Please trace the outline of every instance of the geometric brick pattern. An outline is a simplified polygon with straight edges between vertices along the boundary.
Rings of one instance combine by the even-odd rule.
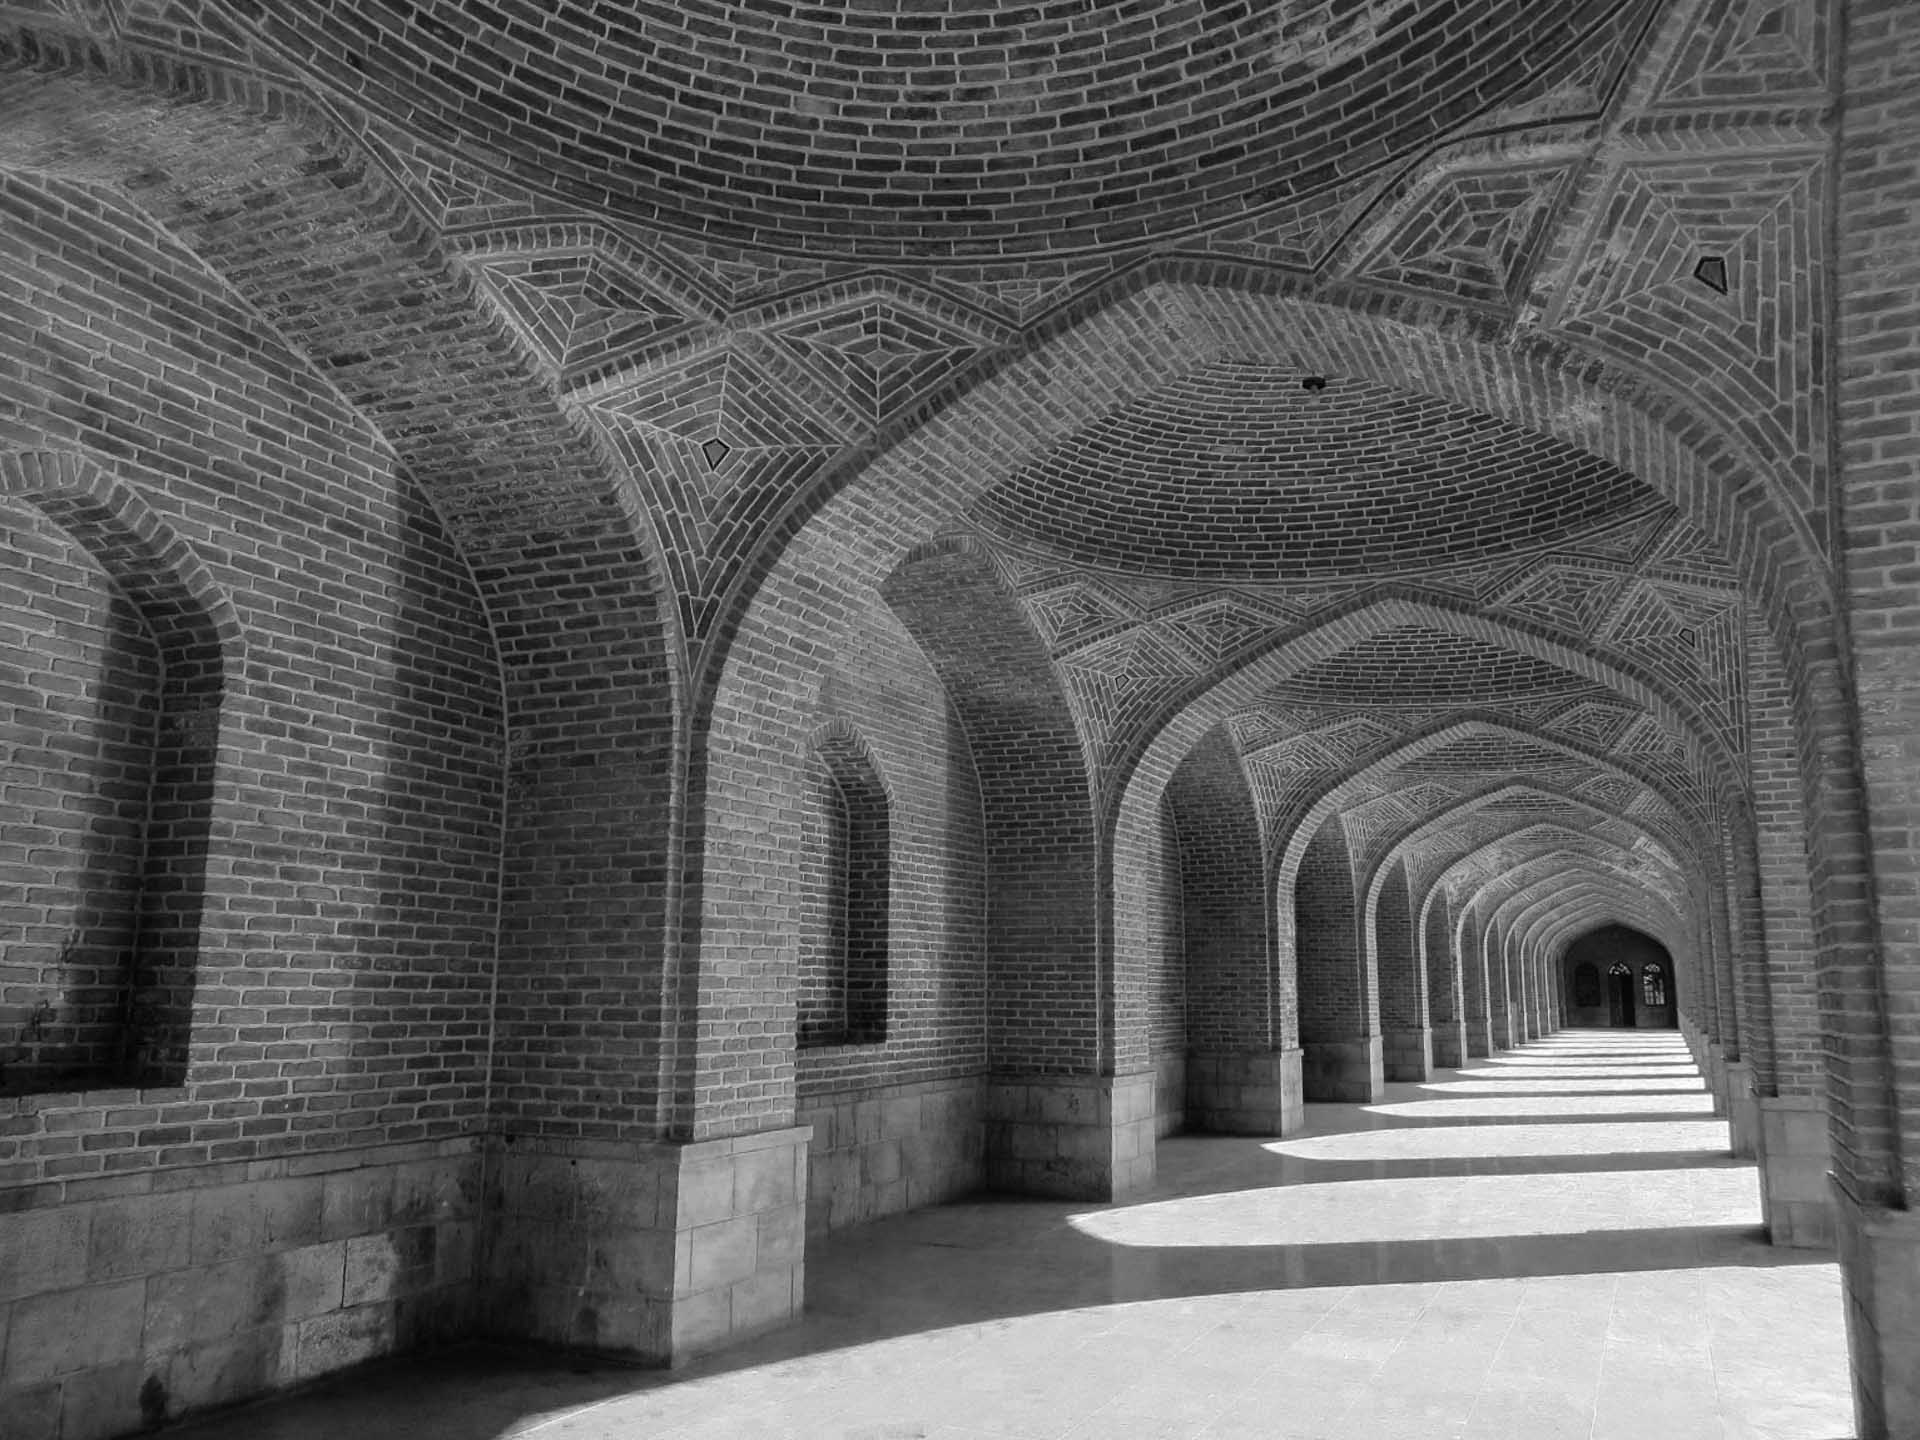
[[[1556,948],[1606,922],[1659,937],[1696,1035],[1833,1102],[1835,1174],[1873,1204],[1912,1190],[1912,1064],[1874,1048],[1913,986],[1870,907],[1902,914],[1903,591],[1910,581],[1906,283],[1890,281],[1914,131],[1884,96],[1836,121],[1834,7],[1817,0],[1231,6],[1206,21],[1150,0],[1119,23],[1066,3],[820,12],[572,0],[518,13],[427,1],[15,0],[0,19],[0,276],[15,325],[0,363],[0,496],[35,565],[3,589],[9,805],[54,817],[0,838],[0,866],[27,879],[0,975],[0,1087],[62,1090],[0,1112],[0,1181],[51,1207],[217,1164],[374,1163],[378,1147],[444,1146],[489,1187],[435,1222],[496,1230],[406,1291],[515,1297],[512,1333],[615,1339],[546,1262],[604,1240],[597,1180],[646,1150],[632,1229],[669,1323],[739,1329],[798,1305],[799,1196],[836,1225],[996,1178],[1110,1188],[1152,1171],[1138,1138],[1173,1123],[1190,1049],[1220,1078],[1375,1061],[1419,1071],[1430,1025],[1520,1036],[1549,1013]],[[1848,66],[1875,72],[1899,29],[1864,0]],[[118,1097],[71,1089],[116,1068],[169,1083]],[[389,1309],[368,1318],[364,1354],[411,1343]],[[369,1215],[314,1243],[398,1243]],[[820,1117],[818,1167],[788,1129],[804,1104]],[[94,1025],[104,991],[133,1001],[134,1025]],[[1878,708],[1856,715],[1849,645]],[[62,807],[96,816],[90,860]],[[679,1245],[712,1286],[678,1285]]]

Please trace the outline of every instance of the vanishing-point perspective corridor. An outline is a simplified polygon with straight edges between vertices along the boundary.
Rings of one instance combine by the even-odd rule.
[[[800,1324],[669,1378],[484,1350],[451,1353],[433,1367],[389,1370],[182,1432],[196,1440],[313,1440],[387,1432],[427,1440],[910,1440],[1355,1440],[1835,1440],[1852,1434],[1838,1272],[1831,1259],[1766,1245],[1753,1166],[1728,1157],[1728,1132],[1678,1036],[1663,1031],[1569,1030],[1423,1084],[1391,1084],[1380,1104],[1316,1107],[1309,1127],[1287,1141],[1190,1137],[1162,1141],[1156,1189],[1121,1207],[994,1199],[935,1207],[834,1238],[809,1254],[809,1313]]]
[[[0,0],[0,1440],[118,1440],[151,1432],[659,1436],[1168,1435],[1920,1438],[1920,3],[1872,0]]]

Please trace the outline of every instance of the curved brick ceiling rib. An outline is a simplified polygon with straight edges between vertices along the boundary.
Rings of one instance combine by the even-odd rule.
[[[1362,891],[1372,899],[1386,881],[1394,865],[1428,844],[1463,817],[1498,804],[1509,797],[1537,798],[1548,803],[1532,816],[1513,819],[1509,833],[1518,833],[1542,815],[1551,817],[1560,811],[1572,816],[1582,812],[1601,819],[1621,822],[1665,846],[1665,837],[1636,818],[1535,783],[1508,783],[1475,796],[1461,798],[1460,802],[1409,828],[1407,832],[1391,840],[1386,849],[1368,862],[1368,870],[1363,875]]]
[[[1650,895],[1588,871],[1575,868],[1543,875],[1529,889],[1514,897],[1510,905],[1537,891],[1539,896],[1515,915],[1502,914],[1498,922],[1519,935],[1520,943],[1549,956],[1570,940],[1609,922],[1637,928],[1663,943],[1678,966],[1691,967],[1698,976],[1703,960],[1687,933],[1683,917]]]
[[[1678,897],[1656,881],[1665,867],[1648,865],[1617,846],[1559,827],[1541,827],[1536,846],[1530,844],[1522,855],[1508,862],[1504,856],[1519,848],[1513,840],[1502,840],[1484,848],[1497,854],[1472,852],[1461,857],[1447,873],[1462,876],[1462,907],[1488,918],[1507,897],[1532,887],[1541,880],[1545,866],[1568,862],[1605,868],[1624,883],[1635,880],[1640,888],[1657,895],[1665,893],[1668,902],[1678,905]],[[1685,893],[1685,885],[1669,872],[1665,877],[1679,895]],[[1465,878],[1474,866],[1489,865],[1489,870],[1475,878]]]
[[[1611,774],[1626,777],[1628,773],[1599,754],[1583,752],[1548,738],[1539,737],[1519,727],[1503,725],[1495,721],[1478,720],[1447,726],[1433,735],[1407,742],[1397,753],[1382,760],[1380,766],[1390,772],[1407,761],[1409,754],[1453,743],[1460,736],[1490,735],[1515,738],[1544,746],[1591,767],[1595,774]],[[1274,846],[1275,874],[1284,875],[1297,864],[1308,838],[1322,825],[1347,811],[1351,800],[1342,787],[1328,794],[1290,824],[1281,843]],[[1488,797],[1513,788],[1539,789],[1537,781],[1515,788],[1511,771],[1491,769],[1473,773],[1485,792],[1477,799],[1464,797],[1434,819],[1420,823],[1413,833],[1445,830],[1488,803]],[[1699,817],[1690,825],[1663,799],[1662,807],[1697,849],[1706,830],[1706,817]],[[1660,831],[1638,816],[1589,802],[1572,802],[1625,821],[1653,836]],[[1405,838],[1390,848],[1379,847],[1382,858],[1374,863],[1385,864],[1384,855],[1405,847]]]
[[[1536,942],[1545,953],[1552,954],[1587,932],[1613,923],[1641,929],[1660,941],[1679,964],[1698,964],[1687,941],[1683,940],[1679,917],[1652,908],[1633,895],[1622,895],[1595,882],[1586,882],[1579,891],[1570,896],[1565,906],[1552,912],[1550,917],[1528,927],[1531,934],[1538,937]],[[1661,935],[1662,922],[1673,928]]]
[[[1521,650],[1567,670],[1571,676],[1603,684],[1661,720],[1666,727],[1700,747],[1724,792],[1736,795],[1744,790],[1743,768],[1691,705],[1673,700],[1666,687],[1639,674],[1638,667],[1533,626],[1479,614],[1457,600],[1402,590],[1372,592],[1303,628],[1282,631],[1225,675],[1207,675],[1191,681],[1160,707],[1165,717],[1149,733],[1136,732],[1109,749],[1106,766],[1110,788],[1128,784],[1134,773],[1166,774],[1211,726],[1256,704],[1290,675],[1327,660],[1376,635],[1414,624]]]

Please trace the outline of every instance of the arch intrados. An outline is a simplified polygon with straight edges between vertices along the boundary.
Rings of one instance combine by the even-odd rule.
[[[1625,877],[1607,871],[1600,857],[1578,851],[1559,850],[1531,858],[1483,886],[1476,898],[1482,901],[1489,924],[1497,923],[1510,930],[1517,922],[1515,907],[1523,914],[1536,904],[1557,905],[1565,893],[1563,888],[1569,876],[1577,876],[1587,885],[1603,888],[1616,895],[1620,903],[1630,907],[1642,902],[1666,913],[1672,909],[1663,899],[1632,885]],[[1496,898],[1491,892],[1504,884],[1508,891]]]
[[[1494,895],[1503,889],[1510,893],[1531,883],[1540,865],[1574,859],[1596,867],[1605,863],[1595,850],[1621,851],[1617,844],[1548,823],[1530,827],[1566,838],[1549,842],[1553,848],[1536,851],[1499,872],[1482,879],[1471,892],[1467,906],[1491,915],[1506,898],[1494,899]],[[1509,836],[1480,847],[1457,860],[1442,877],[1474,862],[1476,858],[1493,845],[1509,843],[1514,837]],[[1685,879],[1684,871],[1678,873],[1679,878]]]
[[[816,728],[808,738],[808,748],[834,777],[835,782],[852,799],[855,793],[871,793],[872,800],[890,810],[894,807],[895,795],[884,767],[865,736],[850,720],[837,715]]]
[[[1681,950],[1672,935],[1657,933],[1655,921],[1677,925],[1677,918],[1667,914],[1630,913],[1624,909],[1609,909],[1599,896],[1589,896],[1576,908],[1570,907],[1566,913],[1555,917],[1555,923],[1536,926],[1538,944],[1543,955],[1558,956],[1583,935],[1612,924],[1641,933],[1661,944],[1678,970],[1681,965]]]
[[[1590,872],[1570,881],[1571,870],[1540,878],[1502,904],[1520,907],[1510,912],[1510,925],[1523,944],[1546,943],[1540,937],[1553,933],[1580,907],[1601,896],[1622,908],[1678,926],[1680,916],[1658,897],[1647,895],[1621,883],[1604,883]],[[1552,893],[1563,885],[1569,886],[1563,893]],[[1651,923],[1640,919],[1635,926]]]
[[[1453,715],[1411,736],[1396,740],[1383,750],[1356,763],[1319,800],[1295,821],[1286,844],[1276,848],[1276,875],[1285,874],[1287,865],[1297,865],[1295,838],[1316,828],[1325,817],[1347,807],[1356,791],[1413,760],[1463,738],[1482,735],[1521,740],[1562,754],[1596,769],[1643,786],[1659,798],[1689,833],[1705,835],[1704,819],[1692,817],[1666,793],[1658,778],[1608,753],[1553,734],[1509,716],[1491,712],[1483,715]]]
[[[1503,784],[1474,796],[1465,797],[1408,833],[1382,856],[1366,886],[1367,902],[1370,911],[1384,877],[1396,863],[1404,863],[1409,850],[1430,836],[1463,818],[1510,797],[1539,796],[1607,820],[1626,824],[1662,848],[1678,864],[1664,838],[1632,815],[1621,813],[1541,783],[1527,782]],[[1492,844],[1539,822],[1539,817],[1517,817],[1510,828],[1488,840]]]
[[[1583,925],[1591,914],[1601,913],[1633,916],[1632,924],[1651,933],[1661,933],[1670,953],[1678,954],[1668,932],[1681,929],[1679,918],[1668,907],[1651,903],[1625,886],[1577,866],[1567,866],[1540,877],[1536,885],[1528,887],[1528,896],[1541,886],[1551,886],[1564,892],[1563,902],[1556,902],[1550,897],[1537,897],[1514,910],[1515,904],[1526,899],[1525,895],[1513,896],[1498,906],[1485,927],[1490,933],[1497,929],[1505,943],[1517,945],[1522,953],[1551,954],[1553,942],[1540,937],[1560,933],[1552,929],[1542,930],[1543,920],[1536,907],[1546,905],[1548,918],[1557,916],[1570,926]]]
[[[1445,889],[1446,876],[1460,865],[1470,861],[1491,848],[1505,844],[1516,836],[1542,825],[1550,826],[1559,833],[1606,845],[1609,849],[1620,850],[1621,846],[1602,837],[1586,835],[1557,822],[1523,818],[1510,827],[1487,839],[1474,849],[1456,856],[1432,876],[1428,883],[1428,897]],[[1667,856],[1669,873],[1685,881],[1689,888],[1700,893],[1710,893],[1711,879],[1695,856],[1676,857],[1659,835],[1651,835]],[[1489,889],[1533,859],[1530,855],[1499,875],[1489,877],[1482,888]],[[1632,825],[1632,817],[1611,817],[1625,819]]]
[[[1430,300],[1318,292],[1304,279],[1233,261],[1156,259],[1133,269],[1039,325],[1002,356],[858,446],[787,503],[756,554],[727,585],[688,710],[700,732],[749,610],[787,556],[793,538],[848,488],[885,492],[936,460],[949,481],[946,511],[952,519],[978,494],[1073,430],[1199,365],[1236,354],[1312,353],[1318,364],[1447,401],[1548,434],[1630,471],[1716,540],[1791,647],[1790,606],[1802,621],[1832,613],[1831,583],[1798,513],[1773,483],[1762,457],[1746,456],[1736,432],[1713,415],[1697,414],[1632,371],[1543,335],[1512,336],[1493,320]],[[56,28],[31,27],[38,68],[4,83],[33,89],[32,99],[11,105],[3,161],[45,165],[39,145],[55,129],[68,172],[118,180],[108,145],[72,145],[71,123],[106,108],[137,109],[148,126],[179,125],[184,113],[256,126],[269,120],[321,137],[336,150],[365,154],[301,95],[182,58],[136,55],[106,75],[89,45]],[[1134,373],[1101,372],[1088,361],[1117,355]],[[421,213],[404,187],[390,184],[394,206]],[[80,92],[72,103],[44,103],[58,85]],[[229,155],[231,147],[207,145],[208,156]]]
[[[231,601],[198,555],[133,489],[87,458],[62,451],[0,452],[0,498],[27,501],[70,534],[90,553],[154,631],[171,666],[184,662],[201,672],[202,683],[237,679],[244,655],[244,631]]]

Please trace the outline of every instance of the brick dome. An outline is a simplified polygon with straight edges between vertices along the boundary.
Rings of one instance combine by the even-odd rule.
[[[1087,428],[982,498],[975,513],[989,531],[1035,543],[1084,564],[1184,579],[1242,580],[1401,572],[1500,551],[1550,544],[1646,498],[1646,488],[1619,467],[1547,436],[1432,399],[1357,380],[1337,379],[1322,391],[1304,389],[1297,369],[1234,361],[1207,367]]]
[[[1444,0],[1291,0],[1285,4],[1227,3],[956,0],[936,7],[904,0],[813,7],[779,0],[568,0],[478,7],[452,0],[374,6],[358,0],[263,0],[247,7],[266,42],[373,111],[577,205],[743,241],[867,257],[1011,256],[1119,245],[1228,220],[1268,203],[1316,193],[1357,172],[1415,153],[1582,44],[1617,3],[1544,6],[1507,0],[1464,8]]]

